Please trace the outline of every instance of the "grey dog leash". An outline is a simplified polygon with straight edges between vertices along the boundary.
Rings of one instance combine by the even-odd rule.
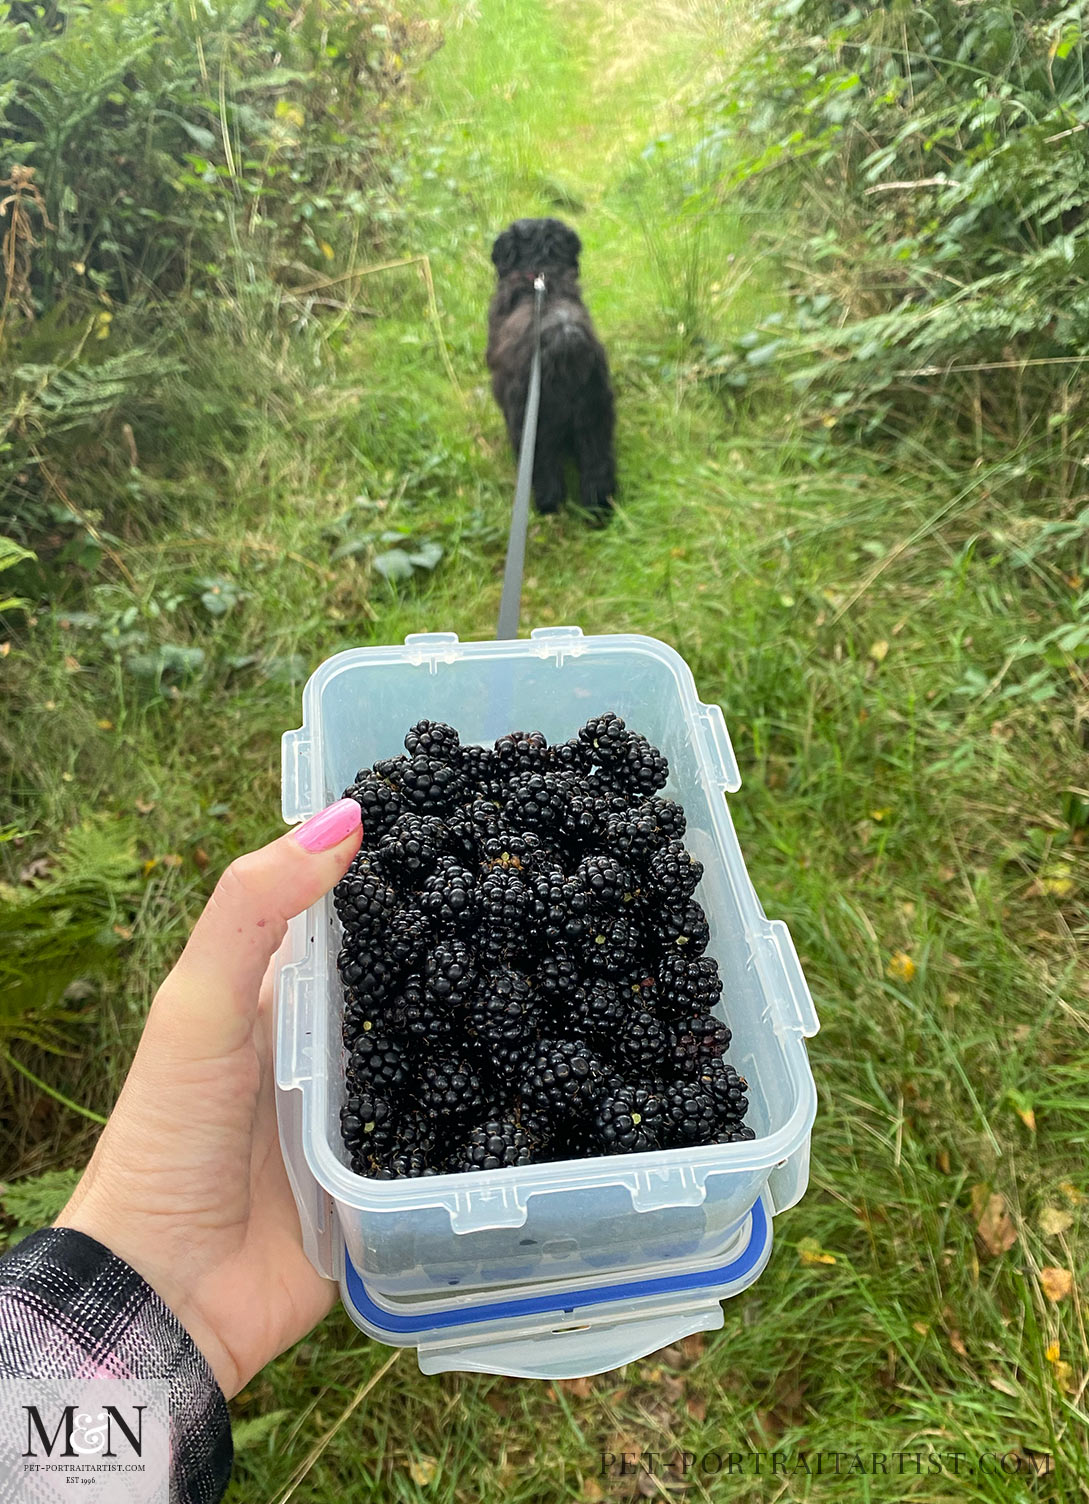
[[[539,274],[534,279],[534,345],[529,385],[520,445],[518,469],[496,635],[498,640],[511,640],[517,636],[520,614],[521,596],[540,395],[540,357],[541,315],[545,290],[544,277]]]

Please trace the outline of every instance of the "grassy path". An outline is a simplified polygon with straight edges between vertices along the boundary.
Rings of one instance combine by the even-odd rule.
[[[21,796],[47,834],[91,818],[104,873],[122,844],[142,884],[104,1016],[102,1051],[47,1065],[69,1097],[105,1109],[113,1092],[102,1053],[120,1070],[150,990],[226,857],[278,829],[278,733],[298,720],[298,677],[339,647],[439,628],[478,638],[492,635],[514,470],[482,366],[491,238],[511,217],[552,211],[575,223],[584,241],[584,290],[612,356],[618,396],[621,507],[602,533],[565,514],[531,528],[523,625],[575,621],[588,631],[644,631],[671,641],[692,665],[702,696],[724,704],[745,781],[731,808],[767,912],[790,922],[823,1019],[812,1053],[821,1099],[809,1196],[776,1224],[777,1249],[760,1283],[728,1307],[724,1332],[595,1380],[551,1387],[459,1375],[424,1380],[404,1354],[339,1431],[335,1423],[388,1358],[338,1317],[256,1379],[237,1403],[239,1452],[233,1501],[275,1501],[313,1447],[316,1454],[293,1499],[598,1504],[603,1498],[814,1499],[830,1491],[802,1467],[771,1480],[750,1457],[730,1478],[669,1472],[679,1454],[794,1453],[922,1454],[895,1478],[858,1477],[842,1491],[870,1500],[1085,1499],[1087,1345],[1081,1307],[1042,1293],[1040,1268],[1086,1268],[1086,973],[1070,892],[1075,851],[1061,848],[1064,791],[1085,783],[1059,702],[1040,698],[1039,657],[1009,655],[1051,625],[1026,567],[994,563],[987,538],[1020,525],[988,498],[988,472],[946,473],[934,459],[888,467],[790,410],[751,412],[703,380],[707,357],[775,307],[774,286],[757,258],[775,218],[691,210],[706,165],[689,102],[714,80],[751,25],[745,0],[427,0],[445,35],[406,121],[396,220],[404,254],[428,253],[450,366],[440,356],[415,267],[361,278],[351,309],[299,320],[289,352],[260,309],[199,379],[237,421],[237,442],[211,450],[200,426],[171,436],[172,481],[144,474],[123,556],[133,587],[103,577],[82,627],[46,623],[11,669],[19,716]],[[134,641],[199,647],[203,667],[161,696],[125,669]],[[371,552],[405,536],[444,548],[438,569],[396,592],[368,569]],[[70,1115],[58,1112],[53,1144],[38,1128],[20,1174],[81,1157]],[[659,1483],[601,1476],[601,1453],[657,1453]],[[986,1229],[1015,1241],[993,1256],[975,1229],[991,1195],[1003,1197]],[[210,576],[236,593],[226,614],[203,609]],[[1020,1458],[1020,1480],[978,1461],[982,1453]],[[16,1121],[41,1110],[40,1094],[24,1081]],[[262,399],[235,413],[236,393],[261,386]],[[355,254],[348,226],[333,271]]]

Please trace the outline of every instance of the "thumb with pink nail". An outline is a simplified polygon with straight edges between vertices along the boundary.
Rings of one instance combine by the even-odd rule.
[[[343,798],[267,846],[236,859],[224,872],[179,958],[152,1003],[130,1073],[86,1170],[58,1222],[96,1239],[142,1275],[184,1325],[207,1359],[224,1394],[232,1396],[269,1360],[304,1335],[330,1308],[335,1288],[316,1273],[303,1252],[298,1217],[280,1154],[276,1123],[272,1052],[271,963],[291,919],[321,898],[344,875],[361,843],[359,804]]]

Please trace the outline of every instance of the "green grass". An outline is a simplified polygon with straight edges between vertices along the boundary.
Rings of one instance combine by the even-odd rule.
[[[847,1478],[687,1474],[691,1499],[1087,1499],[1086,1336],[1079,1296],[1052,1305],[1040,1291],[1040,1267],[1071,1268],[1085,1291],[1089,1029],[1085,999],[1085,673],[1045,640],[1071,618],[1078,592],[1049,548],[1049,499],[1014,504],[1008,455],[960,470],[920,444],[892,464],[828,441],[794,420],[788,395],[758,412],[729,402],[693,376],[705,345],[742,333],[776,306],[772,211],[693,213],[683,160],[700,127],[688,104],[749,37],[743,5],[435,0],[447,41],[425,69],[405,125],[404,252],[430,256],[451,382],[415,266],[359,278],[323,330],[303,329],[289,349],[239,318],[226,333],[216,390],[266,391],[229,447],[186,429],[143,474],[115,546],[136,590],[104,561],[90,627],[45,616],[5,663],[17,714],[7,735],[24,862],[89,814],[151,864],[127,891],[122,977],[72,1035],[74,1059],[26,1058],[71,1099],[106,1108],[149,995],[221,863],[277,829],[279,732],[299,719],[291,659],[312,667],[336,648],[440,628],[482,638],[493,632],[513,471],[482,363],[491,234],[515,215],[556,211],[576,223],[585,243],[584,288],[614,360],[623,500],[611,528],[594,533],[569,513],[531,526],[523,623],[653,632],[685,654],[704,698],[723,703],[745,779],[730,805],[765,909],[790,923],[824,1024],[810,1050],[821,1100],[808,1196],[776,1224],[777,1249],[760,1283],[726,1307],[724,1331],[592,1381],[556,1386],[459,1374],[424,1379],[403,1353],[334,1435],[331,1428],[390,1357],[337,1315],[236,1399],[240,1446],[232,1499],[277,1501],[306,1465],[292,1498],[463,1501],[672,1497],[677,1478],[599,1477],[601,1452],[807,1452],[1016,1454],[1054,1468],[1040,1479],[985,1474]],[[330,529],[358,495],[360,517],[443,543],[445,559],[419,586],[394,595],[360,555],[331,561]],[[78,1161],[93,1130],[21,1079],[13,1081],[20,1173]],[[133,679],[116,644],[132,605],[147,639],[203,646],[206,667],[172,697]],[[976,1241],[971,1191],[983,1185],[1005,1196],[1017,1239],[992,1257]],[[199,602],[206,576],[226,576],[245,594],[227,616],[210,618]],[[103,1081],[98,1050],[113,1050],[113,1080]],[[907,979],[889,961],[902,951],[916,968]]]

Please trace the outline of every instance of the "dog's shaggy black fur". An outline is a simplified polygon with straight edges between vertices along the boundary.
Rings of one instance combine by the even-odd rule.
[[[608,510],[616,488],[613,442],[614,403],[607,358],[581,297],[578,278],[581,243],[577,234],[559,220],[549,218],[518,220],[498,236],[490,253],[499,279],[489,307],[487,362],[492,374],[492,390],[505,418],[511,443],[517,455],[520,443],[533,353],[534,279],[539,272],[547,282],[541,322],[541,390],[533,478],[534,500],[539,513],[555,512],[565,497],[565,463],[570,459],[578,467],[580,503],[589,509]]]

